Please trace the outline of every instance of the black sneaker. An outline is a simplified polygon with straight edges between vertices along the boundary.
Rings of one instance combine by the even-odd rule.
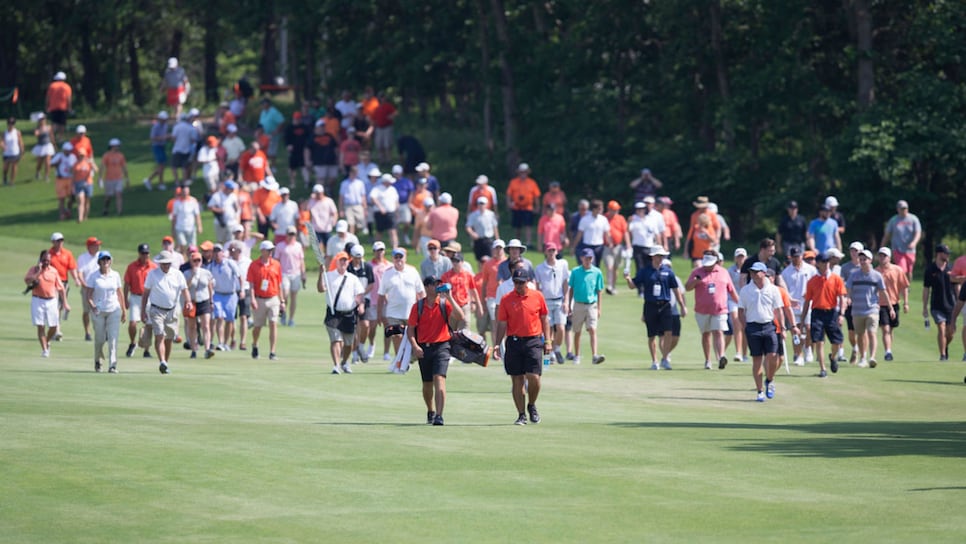
[[[188,342],[184,342],[183,344],[183,348],[186,350],[191,350],[191,344]]]
[[[213,357],[215,354],[216,353],[212,350],[210,349],[205,352],[205,359],[209,359]]]
[[[527,425],[527,419],[526,414],[522,413],[520,413],[518,418],[517,419],[514,423],[516,425]]]
[[[149,350],[145,349],[143,353],[143,358],[152,358],[152,356]]]
[[[196,351],[192,350],[190,354],[190,359],[195,359],[197,358],[197,354]]]
[[[269,358],[270,361],[275,361],[278,359],[276,354],[273,352],[274,353],[270,353]]]
[[[84,340],[88,342],[92,341],[92,337],[90,333],[85,333],[85,337]]]
[[[728,363],[728,359],[727,356],[721,356],[719,360],[718,365],[719,370],[721,370],[725,369]]]
[[[132,343],[131,345],[130,343],[126,352],[126,357],[131,358],[136,348],[136,345]]]
[[[163,362],[161,362],[159,366],[159,372],[162,374],[168,374],[169,372],[167,364]]]
[[[531,404],[527,406],[527,410],[529,414],[530,422],[537,424],[540,422],[540,416],[538,411],[535,405]]]
[[[830,368],[830,369],[833,374],[838,372],[839,367],[838,361],[834,354],[829,354]]]
[[[95,361],[94,364],[95,373],[96,372],[100,372],[101,370],[101,364],[99,361]]]
[[[434,426],[442,426],[444,425],[444,421],[442,416],[437,414],[434,418],[432,424]]]
[[[109,373],[116,374],[117,372],[116,366],[113,366],[113,365],[109,367],[108,372]]]
[[[435,416],[436,416],[435,412],[431,411],[427,411],[427,425],[431,425],[434,424]]]
[[[259,353],[258,347],[253,345],[252,348],[251,353],[251,357],[254,359],[258,359]]]

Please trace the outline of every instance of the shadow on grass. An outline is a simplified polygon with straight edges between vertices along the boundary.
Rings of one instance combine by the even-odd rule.
[[[821,457],[834,458],[877,457],[915,455],[958,458],[966,456],[966,422],[894,421],[866,421],[862,422],[830,422],[810,424],[779,424],[656,422],[616,422],[611,424],[619,427],[649,429],[670,429],[716,431],[740,431],[741,435],[734,438],[735,444],[730,449],[743,452],[767,453],[792,457]],[[775,437],[775,432],[800,434],[793,437]],[[750,438],[746,431],[761,432],[761,438]]]
[[[358,422],[316,422],[315,425],[328,426],[342,426],[353,427],[357,426],[370,427],[431,427],[425,423],[411,423],[364,421]],[[474,424],[446,423],[445,426],[454,427],[510,427],[515,426],[511,423],[501,424],[494,423],[488,424]]]
[[[886,379],[887,382],[906,383],[922,384],[931,385],[954,386],[963,386],[963,382],[957,381],[941,381],[919,380]]]
[[[921,492],[936,491],[966,491],[966,486],[949,486],[945,487],[918,488],[909,489],[909,491]]]

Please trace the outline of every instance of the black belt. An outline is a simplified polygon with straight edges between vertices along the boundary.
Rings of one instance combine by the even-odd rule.
[[[236,293],[234,292],[217,292],[216,290],[215,294],[224,295],[231,295]]]
[[[555,298],[547,298],[544,300],[549,301],[558,301],[563,300],[563,297],[557,297]]]
[[[510,336],[508,337],[514,341],[524,341],[539,338],[543,335],[535,335],[533,336]]]
[[[575,301],[576,304],[589,305],[591,305],[596,304],[596,300],[595,302],[587,302]]]
[[[159,309],[166,312],[174,310],[174,307],[170,308],[165,308],[152,303],[151,306],[155,308]]]
[[[52,300],[57,297],[42,297],[34,295],[33,294],[33,298],[37,298],[43,300]]]

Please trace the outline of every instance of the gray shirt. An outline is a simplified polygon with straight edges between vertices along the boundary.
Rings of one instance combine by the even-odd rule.
[[[911,243],[917,234],[921,233],[921,225],[919,219],[913,214],[909,213],[904,218],[896,214],[888,221],[885,231],[890,235],[890,244],[893,251],[903,253],[915,253],[915,247],[910,247]]]
[[[880,290],[885,290],[884,280],[880,273],[873,269],[866,274],[861,269],[857,269],[846,279],[846,288],[852,301],[852,316],[866,316],[878,314],[880,305],[878,294]]]
[[[439,279],[446,272],[452,269],[453,266],[451,260],[447,257],[441,255],[435,262],[428,258],[423,260],[420,266],[420,273],[422,278],[432,275]]]

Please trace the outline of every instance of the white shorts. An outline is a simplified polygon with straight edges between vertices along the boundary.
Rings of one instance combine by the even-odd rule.
[[[128,320],[132,323],[138,323],[142,320],[141,309],[142,296],[138,295],[130,294],[128,298],[128,307],[129,311]]]
[[[392,125],[382,128],[376,127],[374,131],[375,133],[375,145],[377,149],[392,149],[395,143],[393,137],[393,127]]]
[[[46,299],[35,296],[31,298],[31,314],[34,325],[39,326],[55,327],[59,326],[59,318],[58,297],[54,297],[50,299]]]
[[[728,314],[713,315],[707,314],[696,313],[695,312],[695,318],[699,331],[702,333],[706,333],[714,331],[726,331],[728,328],[727,320],[728,318]]]
[[[397,227],[409,225],[412,221],[412,215],[410,207],[408,205],[402,204],[395,214],[395,218]]]
[[[282,291],[286,293],[300,291],[302,285],[301,274],[284,274],[282,280]]]
[[[491,322],[494,323],[496,322],[496,313],[498,302],[495,298],[487,298],[486,301],[487,311]]]
[[[178,247],[186,247],[194,245],[197,245],[197,235],[196,231],[186,231],[176,230],[175,233],[175,242]]]
[[[566,323],[567,317],[563,310],[563,298],[558,299],[546,299],[546,303],[548,310],[549,325],[552,327],[557,326],[564,326]]]
[[[124,186],[124,180],[109,181],[105,180],[104,183],[104,192],[105,196],[113,196],[122,194]]]

